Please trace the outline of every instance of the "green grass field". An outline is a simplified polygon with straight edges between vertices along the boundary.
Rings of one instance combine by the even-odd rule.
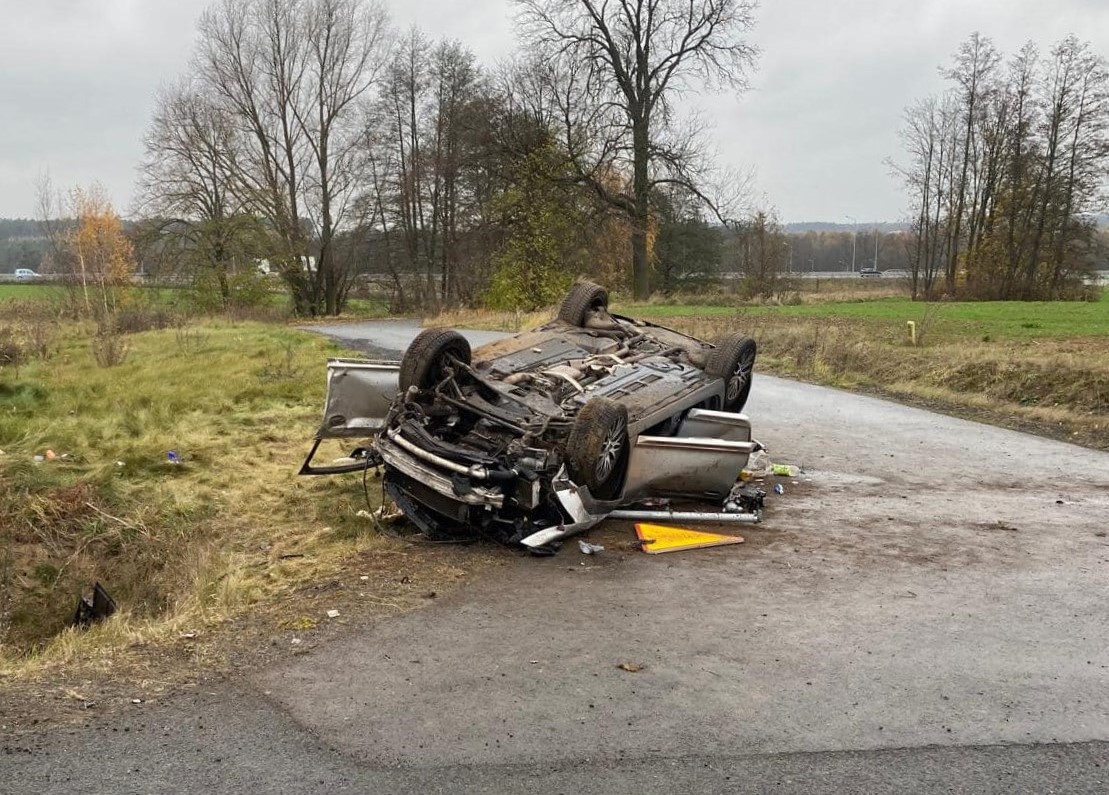
[[[66,296],[66,288],[57,285],[0,283],[0,321],[4,320],[3,305],[7,300],[26,301],[62,301]],[[189,290],[182,288],[156,287],[135,288],[137,294],[150,303],[189,310],[193,304]],[[349,298],[344,314],[360,318],[373,318],[386,316],[388,312],[386,303],[382,300],[362,298]],[[269,293],[266,309],[278,311],[290,310],[291,304],[288,295],[280,291]]]
[[[1098,302],[948,302],[926,304],[902,298],[789,306],[741,306],[735,307],[699,305],[627,304],[619,306],[618,310],[628,315],[659,319],[689,317],[740,316],[773,316],[807,318],[842,318],[847,320],[901,327],[908,321],[920,322],[924,313],[933,312],[934,334],[938,337],[960,337],[1013,339],[1092,337],[1109,335],[1109,292],[1104,292]]]
[[[37,284],[0,283],[0,302],[10,299],[25,300],[37,300],[59,296],[61,288],[51,285]]]

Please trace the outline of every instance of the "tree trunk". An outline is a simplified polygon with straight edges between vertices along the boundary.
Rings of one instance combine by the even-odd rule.
[[[649,202],[650,196],[648,168],[649,164],[649,140],[646,120],[637,119],[633,126],[633,165],[634,169],[633,184],[634,212],[632,220],[632,267],[633,295],[636,300],[646,300],[650,295],[650,280],[647,238],[649,218]]]

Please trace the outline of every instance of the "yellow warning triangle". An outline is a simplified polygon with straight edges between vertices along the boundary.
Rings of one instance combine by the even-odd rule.
[[[743,543],[745,539],[740,536],[724,535],[691,530],[683,528],[643,523],[636,523],[635,528],[643,551],[652,554],[656,554],[700,548]]]

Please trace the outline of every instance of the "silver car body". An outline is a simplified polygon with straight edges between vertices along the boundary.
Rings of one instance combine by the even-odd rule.
[[[307,474],[358,470],[369,464],[383,465],[387,490],[411,521],[428,533],[479,532],[507,542],[536,546],[589,526],[612,510],[651,496],[684,497],[720,505],[733,487],[750,454],[759,448],[746,415],[721,410],[727,384],[702,369],[711,345],[666,328],[610,315],[601,326],[615,322],[620,328],[577,328],[559,321],[476,348],[464,373],[468,386],[438,392],[400,391],[401,362],[344,358],[329,360],[324,418],[315,440],[372,438],[362,457],[322,467],[311,464],[315,446],[301,472]],[[619,492],[602,501],[571,479],[564,464],[566,431],[582,407],[600,396],[626,407],[628,448]],[[472,410],[481,416],[465,436],[450,431],[456,416]],[[502,431],[507,451],[494,455],[488,441]],[[415,409],[420,422],[404,419],[406,407]]]

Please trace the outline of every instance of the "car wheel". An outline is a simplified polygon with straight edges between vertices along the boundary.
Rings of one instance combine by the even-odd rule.
[[[563,300],[558,312],[558,319],[572,326],[583,327],[590,312],[597,310],[608,310],[608,294],[605,288],[591,282],[583,282],[574,285]]]
[[[567,443],[567,465],[571,479],[577,484],[587,486],[594,497],[606,500],[617,498],[622,488],[629,456],[629,444],[626,407],[608,398],[594,398],[583,406],[574,421]]]
[[[722,410],[729,412],[740,412],[747,401],[750,392],[757,349],[755,341],[749,337],[736,333],[728,336],[719,341],[709,355],[705,368],[707,374],[725,379],[725,389]]]
[[[413,386],[422,389],[428,389],[439,383],[444,378],[444,370],[453,359],[467,365],[471,363],[471,348],[469,342],[457,331],[447,328],[435,328],[422,331],[409,346],[402,358],[399,373],[399,386],[402,392]]]

